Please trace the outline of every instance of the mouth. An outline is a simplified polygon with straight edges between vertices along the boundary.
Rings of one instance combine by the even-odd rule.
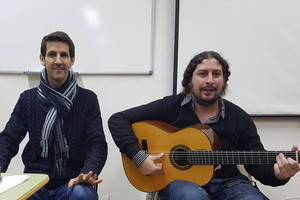
[[[216,88],[212,87],[204,87],[200,89],[200,91],[207,92],[212,92],[216,91]]]
[[[59,71],[64,71],[64,69],[54,69],[52,70]]]

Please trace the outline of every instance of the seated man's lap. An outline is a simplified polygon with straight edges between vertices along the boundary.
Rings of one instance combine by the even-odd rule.
[[[159,199],[162,200],[200,200],[198,199],[204,200],[208,200],[208,195],[206,191],[203,188],[196,184],[191,182],[181,180],[177,180],[172,182],[164,189],[159,192]]]
[[[72,188],[68,188],[67,184],[65,184],[53,190],[49,190],[44,187],[33,195],[29,200],[66,200],[64,199],[73,200],[98,200],[98,195],[94,188],[92,186],[83,184],[76,185]]]
[[[212,199],[219,200],[249,200],[253,199],[260,200],[267,200],[268,198],[263,195],[257,188],[250,184],[248,178],[242,175],[238,175],[238,176],[230,178],[224,179],[213,179],[208,186],[208,191],[212,198]]]
[[[205,200],[209,199],[214,200],[248,200],[252,199],[261,200],[267,200],[267,198],[255,187],[251,185],[249,181],[246,176],[241,175],[231,178],[224,179],[220,179],[214,178],[209,184],[204,187],[198,185],[187,181],[174,181],[167,186],[167,187],[159,192],[159,196],[160,200],[175,200],[179,199],[181,200],[188,199],[190,200],[195,199],[200,200],[198,199]]]
[[[70,198],[68,199],[73,200],[98,200],[98,195],[94,188],[92,186],[88,185],[84,185],[80,184],[81,185],[75,185],[72,189],[68,189],[71,190]]]

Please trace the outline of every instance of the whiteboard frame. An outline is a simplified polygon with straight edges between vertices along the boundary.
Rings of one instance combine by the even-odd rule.
[[[149,61],[145,61],[144,65],[148,65],[146,66],[148,70],[144,71],[144,70],[134,72],[130,71],[131,72],[125,71],[120,70],[116,72],[116,71],[95,72],[88,72],[78,70],[74,70],[74,73],[78,75],[152,75],[153,73],[153,67],[154,47],[154,42],[155,36],[154,38],[155,30],[155,16],[156,0],[150,0],[151,2],[151,14],[150,35],[150,44],[150,48],[149,53],[150,53],[149,57]],[[20,69],[22,70],[4,70],[0,67],[0,74],[21,74],[19,75],[26,74],[39,74],[42,70],[42,64],[41,66],[41,70],[35,70],[29,69],[32,67],[25,67],[23,68],[27,70]],[[38,59],[38,54],[36,59]]]

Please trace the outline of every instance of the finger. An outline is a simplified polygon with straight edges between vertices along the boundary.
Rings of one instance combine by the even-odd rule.
[[[95,172],[95,174],[92,174],[92,177],[91,175],[88,181],[89,184],[94,185],[98,184],[98,176]]]
[[[74,178],[70,180],[68,184],[68,187],[71,188],[75,185],[79,183],[78,178]]]
[[[93,181],[93,184],[91,185],[96,185],[104,181],[102,180],[104,179],[100,179]]]
[[[88,173],[88,175],[92,176],[94,174],[93,171],[90,170]]]
[[[288,160],[290,168],[291,168],[291,176],[294,176],[300,169],[299,170],[299,165],[296,161],[291,158],[286,159]]]
[[[295,145],[292,147],[292,151],[299,151],[299,150],[298,146]]]
[[[93,173],[94,172],[90,171],[88,173],[83,175],[82,178],[82,179],[84,182],[88,182],[91,177],[92,177]]]
[[[155,163],[152,174],[155,175],[153,174],[157,174],[161,171],[162,167],[162,164],[160,163]]]
[[[89,182],[86,182],[91,185],[96,185],[104,181],[101,179],[96,179],[98,180],[92,179],[90,179]]]
[[[277,162],[280,172],[282,178],[286,178],[288,175],[288,169],[286,169],[286,166],[288,166],[288,162],[282,153],[281,153],[277,156],[276,157]]]
[[[96,173],[95,175],[91,170],[88,174],[88,179],[90,181],[88,182],[93,181],[97,180],[98,177]]]
[[[84,174],[80,173],[82,174],[79,174],[78,178],[77,176],[78,180],[78,181],[82,182],[83,180]]]
[[[276,160],[279,171],[280,174],[282,174],[283,170],[283,164],[280,157],[280,154],[276,156]]]
[[[73,179],[71,179],[68,184],[68,188],[72,188],[74,186],[74,182]]]
[[[295,167],[296,162],[297,161],[295,161],[291,158],[288,157],[286,160],[287,160],[287,165],[286,163],[285,168],[287,172],[287,173],[285,178],[289,178],[293,176],[297,173],[297,164]]]
[[[160,153],[160,154],[152,156],[153,161],[154,160],[157,160],[163,157],[164,155],[164,153]]]
[[[277,179],[283,179],[280,173],[280,171],[277,163],[275,163],[274,166],[274,173]]]
[[[93,176],[94,179],[97,179],[98,177],[99,176],[95,173]]]

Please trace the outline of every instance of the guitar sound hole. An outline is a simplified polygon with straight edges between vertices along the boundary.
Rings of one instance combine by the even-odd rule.
[[[188,169],[192,166],[188,163],[188,151],[190,150],[187,146],[183,145],[178,145],[174,147],[173,147],[171,151],[169,157],[170,155],[170,160],[173,166],[178,169],[183,170]]]
[[[181,166],[183,166],[187,165],[187,160],[186,151],[182,149],[180,149],[175,152],[174,153],[174,157],[173,155],[174,160],[176,163],[177,164]]]

